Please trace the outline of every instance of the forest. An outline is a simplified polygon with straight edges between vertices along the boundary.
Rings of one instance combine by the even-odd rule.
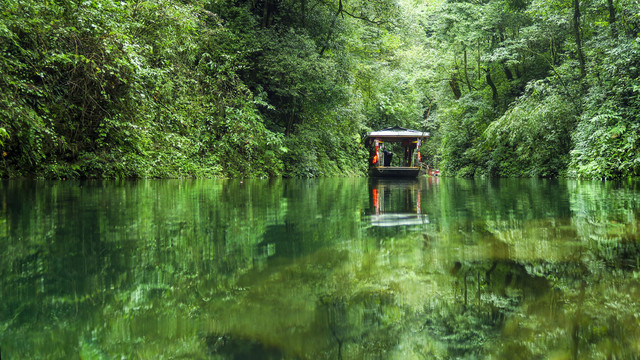
[[[365,174],[367,152],[361,139],[369,131],[396,125],[427,131],[432,135],[422,149],[424,159],[447,176],[620,178],[640,175],[640,4],[629,0],[69,0],[0,0],[0,178],[85,178],[306,177]]]

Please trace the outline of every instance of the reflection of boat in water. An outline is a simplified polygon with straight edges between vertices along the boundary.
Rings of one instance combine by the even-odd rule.
[[[394,180],[372,179],[370,185],[371,214],[369,216],[371,225],[377,227],[412,226],[420,226],[430,223],[427,214],[422,214],[421,198],[421,185],[420,181],[414,179],[406,180]]]
[[[428,215],[424,214],[396,213],[390,213],[392,214],[387,214],[371,215],[371,225],[379,227],[404,226],[411,226],[424,225],[429,223]]]

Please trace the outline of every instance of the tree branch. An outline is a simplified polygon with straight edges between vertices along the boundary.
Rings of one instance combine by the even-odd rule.
[[[344,18],[345,14],[352,18],[360,20],[379,26],[384,24],[389,23],[389,21],[383,20],[373,20],[364,16],[360,16],[353,13],[345,9],[343,4],[343,0],[339,0],[339,4],[338,9],[331,24],[324,43],[320,51],[320,57],[325,52],[332,34],[333,34],[333,30],[337,20],[340,15]]]
[[[348,10],[343,10],[342,12],[353,18],[365,21],[366,22],[377,25],[382,25],[388,22],[388,21],[381,20],[379,21],[372,20],[363,16],[358,16],[347,11]]]
[[[321,58],[322,57],[324,52],[326,49],[328,45],[328,43],[333,32],[333,29],[338,18],[342,12],[343,10],[343,5],[342,0],[339,0],[339,7],[330,26],[328,33],[322,48],[319,54]]]

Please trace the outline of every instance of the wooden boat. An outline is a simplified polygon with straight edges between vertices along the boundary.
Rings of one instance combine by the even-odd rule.
[[[429,133],[396,126],[368,133],[365,142],[369,147],[370,151],[369,162],[369,172],[370,176],[381,177],[414,178],[425,172],[420,154],[420,147],[423,140],[429,136]],[[397,166],[392,165],[394,154],[394,150],[397,152],[401,145],[403,158],[397,160]]]
[[[411,178],[419,176],[421,171],[420,167],[411,167],[377,166],[372,166],[369,170],[369,175],[377,177],[388,177]]]

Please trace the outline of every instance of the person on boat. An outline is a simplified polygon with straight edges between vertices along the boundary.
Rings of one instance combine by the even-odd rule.
[[[405,166],[410,167],[412,166],[413,154],[414,150],[416,149],[417,145],[416,143],[410,140],[405,140],[402,144],[403,147],[405,151],[404,152],[404,162]]]
[[[393,157],[393,153],[387,149],[385,148],[383,149],[384,159],[384,166],[386,167],[391,166],[391,162]]]
[[[378,156],[376,152],[375,147],[371,147],[369,151],[369,160],[371,165],[376,165],[378,162]]]

